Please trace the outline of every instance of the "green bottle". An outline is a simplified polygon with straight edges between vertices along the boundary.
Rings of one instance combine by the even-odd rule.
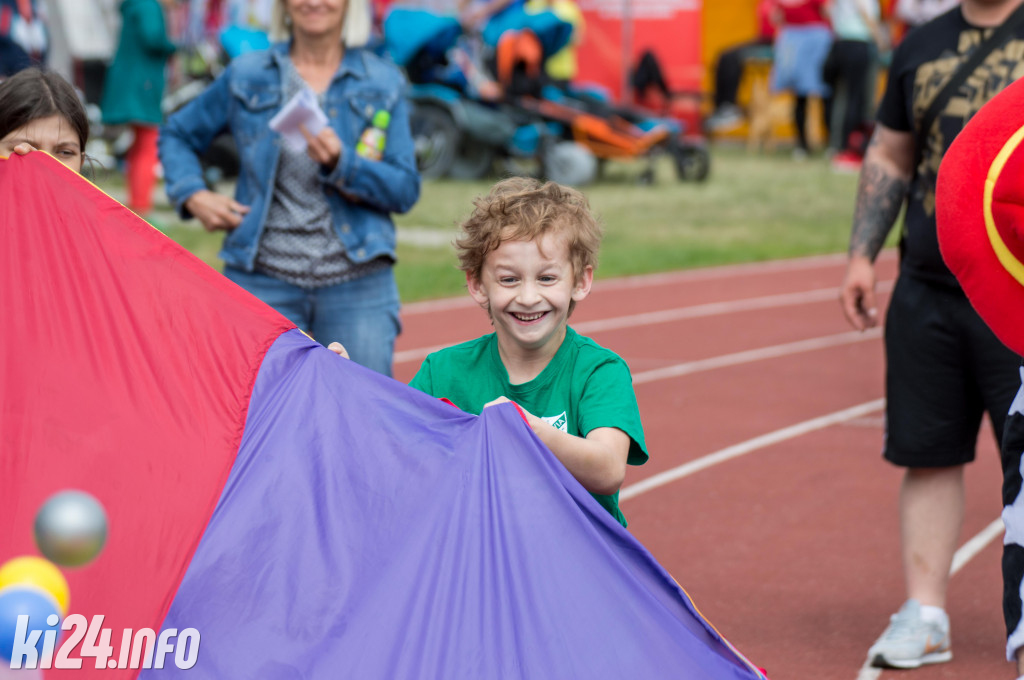
[[[390,121],[390,113],[385,110],[377,110],[372,119],[372,124],[365,129],[361,136],[356,148],[357,154],[367,159],[377,161],[381,160],[386,143],[386,131]]]

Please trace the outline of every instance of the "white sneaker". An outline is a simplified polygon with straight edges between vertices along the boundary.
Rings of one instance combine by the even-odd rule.
[[[906,669],[916,668],[924,664],[940,663],[952,660],[948,617],[940,623],[925,621],[921,618],[921,604],[917,601],[910,598],[893,617],[889,626],[869,650],[868,657],[872,666]]]
[[[734,104],[729,103],[725,103],[713,113],[704,121],[704,126],[707,131],[714,132],[729,130],[737,127],[743,122],[744,118],[742,110]]]

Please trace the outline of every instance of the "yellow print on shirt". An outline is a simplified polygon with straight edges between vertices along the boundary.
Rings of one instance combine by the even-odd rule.
[[[942,112],[932,124],[918,171],[920,179],[921,199],[926,214],[933,215],[935,204],[935,182],[942,157],[956,135],[981,107],[1002,90],[1024,74],[1024,40],[1014,38],[994,51],[980,64],[948,102]],[[922,64],[915,73],[913,112],[915,121],[920,121],[936,95],[940,92],[962,62],[966,61],[975,47],[991,32],[969,29],[960,34],[957,54],[944,54],[935,60]]]

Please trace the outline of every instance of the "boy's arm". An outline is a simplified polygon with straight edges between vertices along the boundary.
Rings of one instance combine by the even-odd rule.
[[[601,495],[610,495],[618,491],[624,481],[631,439],[624,431],[611,427],[599,427],[589,432],[585,438],[563,432],[520,407],[533,431],[588,492]],[[484,408],[511,401],[504,396],[487,403]]]

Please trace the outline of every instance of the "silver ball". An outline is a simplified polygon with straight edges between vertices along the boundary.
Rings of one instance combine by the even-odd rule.
[[[106,540],[108,527],[105,511],[97,499],[83,491],[69,490],[54,494],[43,505],[36,516],[34,528],[37,546],[46,558],[61,566],[70,567],[82,566],[93,560],[100,552]]]

